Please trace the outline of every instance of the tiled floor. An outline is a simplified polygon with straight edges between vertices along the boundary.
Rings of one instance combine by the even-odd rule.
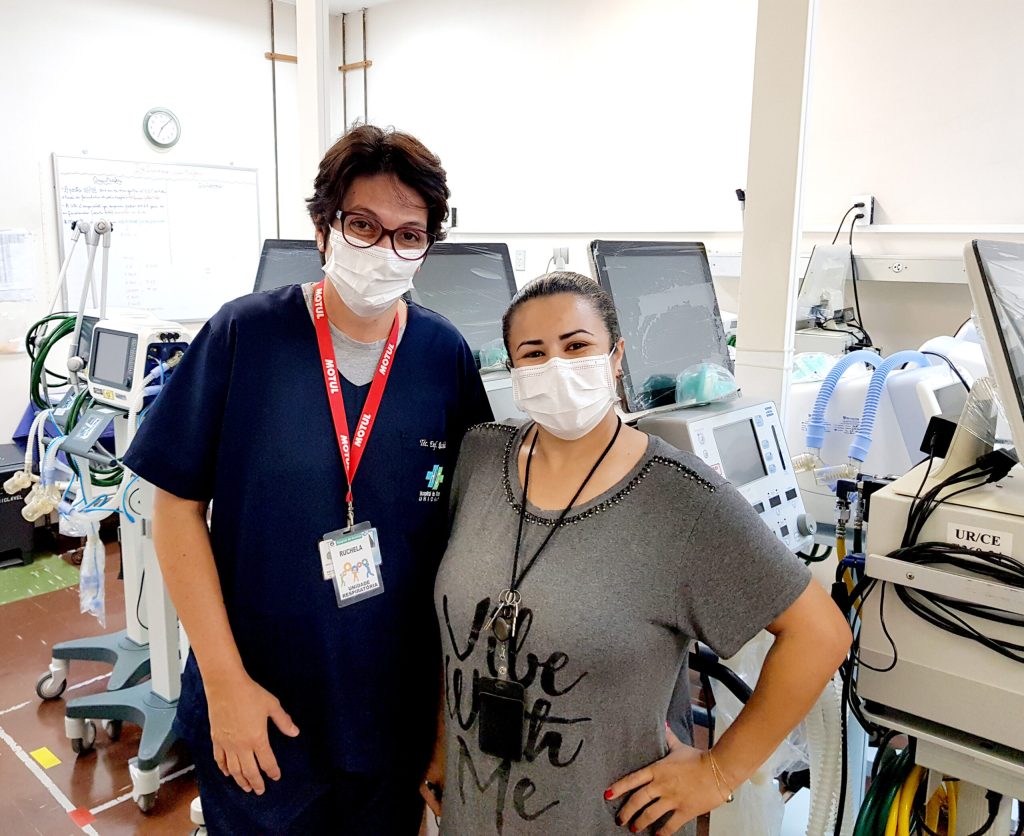
[[[0,828],[0,832],[14,836],[39,833],[44,836],[87,833],[109,834],[188,834],[191,828],[187,809],[196,792],[190,770],[162,785],[154,812],[144,816],[131,800],[128,761],[137,751],[139,728],[125,724],[121,739],[114,743],[100,729],[94,751],[76,758],[64,733],[64,700],[104,690],[108,668],[103,664],[71,662],[68,690],[62,699],[42,703],[35,694],[35,683],[50,663],[50,646],[62,640],[120,630],[124,622],[121,583],[116,578],[118,562],[116,545],[108,547],[107,574],[108,622],[105,631],[93,617],[79,614],[77,585],[0,605]],[[190,767],[185,754],[174,750],[163,772],[172,775]],[[45,747],[61,762],[45,769],[29,754]],[[15,585],[5,580],[1,570],[0,589]],[[77,825],[70,812],[86,826]]]
[[[0,606],[13,602],[71,586],[78,583],[79,573],[77,568],[67,563],[58,555],[40,555],[32,563],[22,566],[13,566],[0,570]]]

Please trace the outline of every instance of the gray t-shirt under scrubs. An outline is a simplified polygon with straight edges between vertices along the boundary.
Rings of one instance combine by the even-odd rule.
[[[695,457],[651,436],[645,455],[619,484],[570,513],[520,587],[523,598],[516,638],[511,642],[509,676],[525,686],[526,708],[524,759],[514,763],[481,752],[478,741],[478,679],[496,676],[494,637],[483,628],[500,592],[509,586],[522,492],[515,461],[524,429],[506,423],[475,426],[464,439],[452,487],[452,531],[436,582],[435,597],[443,644],[447,733],[447,772],[441,828],[445,836],[486,836],[490,834],[622,834],[614,818],[623,801],[606,802],[602,794],[614,781],[667,755],[664,724],[677,681],[686,684],[687,655],[692,639],[699,639],[724,658],[731,655],[790,606],[809,584],[810,571],[783,546],[736,490]],[[531,558],[559,515],[527,504],[521,560]]]

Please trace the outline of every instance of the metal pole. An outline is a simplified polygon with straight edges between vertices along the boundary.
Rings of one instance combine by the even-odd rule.
[[[347,74],[342,72],[343,114],[343,134],[348,131],[347,103]],[[342,65],[347,63],[346,55],[347,53],[347,35],[346,31],[347,13],[342,13],[341,17],[342,29]]]
[[[275,207],[276,229],[277,238],[281,238],[280,215],[280,188],[278,146],[278,121],[276,87],[276,61],[271,60],[272,76],[273,124],[274,150]],[[271,53],[276,52],[275,13],[274,8],[274,0],[269,0],[271,33]]]
[[[367,10],[364,6],[362,10],[362,50],[363,60],[367,61]],[[368,124],[368,68],[363,67],[364,105],[364,124]]]

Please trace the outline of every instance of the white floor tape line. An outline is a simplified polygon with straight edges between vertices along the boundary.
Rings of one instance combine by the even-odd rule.
[[[109,678],[112,675],[109,673],[105,673],[68,687],[68,691],[76,690],[96,682]]]
[[[2,716],[18,710],[25,707],[30,704],[30,701],[26,701],[19,704],[0,711],[0,716]]]
[[[0,738],[25,765],[48,791],[57,803],[69,814],[77,808],[44,771],[31,757],[4,729],[0,726]],[[96,830],[89,824],[80,829],[90,836],[99,836]]]
[[[107,673],[92,678],[68,687],[66,691],[73,691],[102,680],[109,678],[111,674]],[[29,705],[32,701],[28,700],[0,711],[0,716],[16,711]]]
[[[116,798],[97,806],[89,811],[93,816],[110,809],[128,800],[132,799],[132,793],[128,792]],[[160,784],[163,785],[180,777],[194,770],[194,766],[190,766],[170,774],[161,778]]]

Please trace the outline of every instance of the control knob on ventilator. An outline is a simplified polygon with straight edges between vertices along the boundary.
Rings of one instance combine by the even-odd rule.
[[[804,513],[797,516],[797,529],[801,536],[812,536],[816,533],[817,527],[815,519],[811,515]]]

